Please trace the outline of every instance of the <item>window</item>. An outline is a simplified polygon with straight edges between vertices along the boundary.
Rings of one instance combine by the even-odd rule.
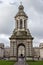
[[[17,29],[18,27],[18,19],[17,21]]]
[[[22,29],[22,19],[20,19],[20,29]]]

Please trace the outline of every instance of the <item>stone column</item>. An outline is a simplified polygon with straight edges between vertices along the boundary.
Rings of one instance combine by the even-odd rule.
[[[10,56],[11,60],[15,60],[14,59],[16,60],[16,55],[17,57],[16,53],[17,49],[16,51],[16,40],[11,40],[10,43]]]
[[[22,27],[23,29],[24,27],[24,20],[23,18]]]
[[[28,51],[29,51],[28,47],[28,43],[26,43],[26,56],[28,56]]]
[[[29,49],[30,53],[30,56],[32,56],[32,43],[30,39],[29,43],[29,47],[30,51]]]
[[[13,56],[13,43],[14,42],[10,41],[10,56]]]
[[[20,20],[18,18],[18,29],[20,29]]]

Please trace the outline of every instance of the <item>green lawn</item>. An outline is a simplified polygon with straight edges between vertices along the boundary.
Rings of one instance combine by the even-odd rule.
[[[16,62],[12,61],[0,60],[0,65],[15,65],[13,64]]]
[[[0,65],[14,65],[15,63],[16,62],[12,61],[0,60]],[[28,65],[43,65],[43,61],[27,61]]]
[[[27,61],[28,65],[43,65],[43,61]]]

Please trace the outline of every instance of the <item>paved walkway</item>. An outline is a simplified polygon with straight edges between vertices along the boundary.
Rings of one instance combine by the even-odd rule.
[[[20,58],[19,57],[18,62],[17,62],[13,65],[28,65],[25,61],[24,59]]]

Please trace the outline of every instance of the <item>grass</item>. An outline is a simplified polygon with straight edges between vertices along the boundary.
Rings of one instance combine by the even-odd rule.
[[[43,61],[27,61],[28,65],[43,65]]]
[[[0,60],[0,65],[14,65],[15,63],[15,61],[12,61]],[[28,65],[43,65],[43,61],[27,61]]]
[[[16,62],[12,61],[0,60],[0,65],[15,65],[13,64]]]

